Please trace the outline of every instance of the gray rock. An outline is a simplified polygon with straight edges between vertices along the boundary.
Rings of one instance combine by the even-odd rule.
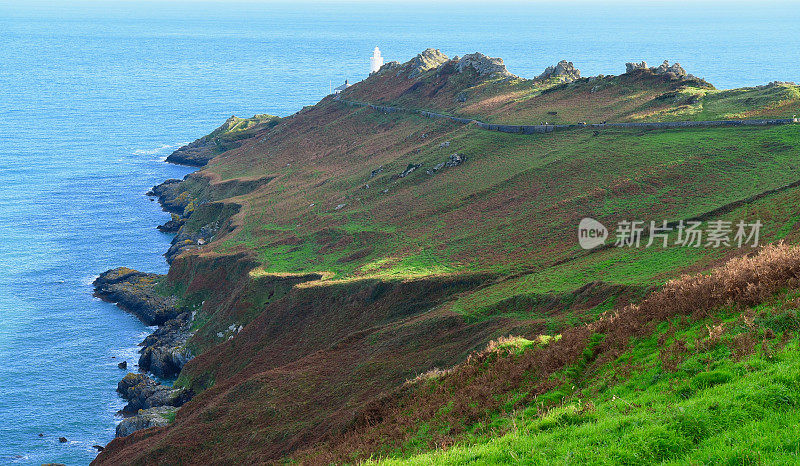
[[[681,66],[678,62],[670,66],[669,63],[666,59],[662,64],[657,67],[653,69],[653,73],[657,75],[673,75],[679,77],[685,77],[687,74],[685,70]]]
[[[190,313],[185,312],[163,324],[139,345],[144,347],[140,352],[141,356],[138,363],[141,370],[148,371],[159,377],[170,378],[177,376],[184,365],[193,358],[191,351],[185,346],[188,339],[192,336],[191,327],[192,318]]]
[[[396,179],[403,178],[407,176],[413,172],[421,166],[421,164],[408,164],[405,170],[399,174],[394,175],[393,174],[392,179]]]
[[[647,64],[645,61],[643,61],[639,63],[626,63],[626,73],[631,73],[637,70],[641,70],[648,69]]]
[[[648,71],[654,75],[661,76],[666,76],[671,79],[682,79],[690,76],[681,66],[678,62],[672,65],[671,66],[667,60],[657,67],[647,67],[647,63],[643,61],[640,63],[626,63],[626,73],[632,73],[638,71],[644,70]]]
[[[106,301],[115,303],[123,309],[134,314],[147,325],[158,325],[176,317],[180,313],[176,307],[177,298],[173,296],[164,296],[154,292],[154,286],[165,276],[157,274],[145,273],[123,267],[103,272],[93,283],[95,290],[94,295]]]
[[[170,423],[168,417],[176,411],[176,408],[170,407],[157,407],[139,410],[136,415],[124,419],[116,426],[116,437],[125,437],[137,431],[153,427],[161,427],[166,426]]]
[[[440,51],[438,49],[428,48],[408,62],[404,68],[409,73],[407,78],[411,79],[415,78],[428,71],[437,68],[444,63],[448,61],[448,57]]]
[[[370,179],[373,178],[379,174],[383,171],[383,166],[381,166],[376,169],[372,170],[369,177]]]
[[[454,153],[449,156],[447,161],[439,163],[432,168],[427,170],[426,172],[428,175],[432,175],[444,168],[460,166],[462,164],[466,161],[467,157],[462,155],[458,153]]]
[[[510,77],[514,76],[506,68],[502,59],[500,58],[489,57],[477,52],[475,53],[466,55],[459,59],[456,64],[456,71],[463,72],[469,69],[473,69],[480,76]]]
[[[580,78],[580,70],[575,68],[572,62],[568,62],[563,60],[554,66],[547,67],[543,73],[536,79],[545,80],[555,78],[562,82],[572,82]]]
[[[177,389],[163,385],[154,381],[144,374],[139,374],[129,373],[118,384],[117,391],[128,403],[122,410],[123,413],[135,413],[142,409],[146,409],[154,407],[170,406],[177,407],[182,405],[191,399],[192,394],[188,390],[181,388]]]

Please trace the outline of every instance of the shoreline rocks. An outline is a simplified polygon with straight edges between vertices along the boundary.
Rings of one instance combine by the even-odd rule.
[[[102,299],[116,304],[123,309],[135,315],[148,326],[160,325],[178,316],[180,312],[176,309],[177,298],[173,296],[164,296],[155,292],[154,287],[165,275],[141,272],[125,267],[119,267],[102,273],[93,283],[95,290],[94,295]]]
[[[139,413],[139,410],[153,408],[168,406],[178,408],[191,399],[192,393],[186,389],[182,388],[174,388],[158,383],[145,374],[128,373],[118,384],[117,391],[128,403],[122,410],[122,413],[127,414]]]
[[[151,188],[146,195],[156,197],[163,210],[179,215],[183,215],[191,200],[187,195],[183,195],[180,186],[183,180],[177,179],[169,179]]]
[[[138,363],[140,370],[146,371],[162,378],[171,378],[177,376],[184,365],[194,357],[191,352],[185,345],[192,333],[190,329],[192,320],[191,313],[185,312],[160,326],[139,345],[143,347],[140,351],[140,357]]]
[[[170,407],[157,407],[140,410],[136,415],[123,419],[116,427],[115,437],[125,437],[137,431],[153,427],[164,427],[170,423],[170,418],[176,412],[176,408]]]

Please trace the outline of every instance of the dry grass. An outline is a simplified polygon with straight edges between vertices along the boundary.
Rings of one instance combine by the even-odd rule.
[[[661,290],[651,295],[639,305],[631,305],[591,325],[596,331],[613,326],[635,325],[641,323],[641,318],[631,318],[631,314],[638,314],[649,320],[657,322],[679,315],[690,315],[697,318],[707,316],[709,312],[719,307],[731,305],[750,306],[761,302],[782,289],[799,286],[800,282],[800,248],[781,243],[766,245],[756,254],[734,258],[722,266],[714,269],[706,274],[685,275],[667,282]]]

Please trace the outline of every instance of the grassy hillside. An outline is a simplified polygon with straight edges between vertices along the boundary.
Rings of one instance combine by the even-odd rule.
[[[350,106],[332,96],[289,117],[248,125],[235,144],[173,189],[192,207],[182,231],[188,247],[175,259],[159,292],[174,295],[194,316],[189,346],[197,357],[184,367],[177,383],[198,393],[167,428],[149,429],[115,441],[98,457],[98,463],[180,463],[301,461],[315,463],[377,460],[423,462],[561,461],[595,459],[614,462],[738,460],[785,457],[794,451],[788,443],[736,444],[727,457],[714,456],[714,447],[745,435],[752,443],[769,440],[748,435],[772,419],[777,427],[791,422],[794,404],[765,405],[771,394],[758,392],[757,383],[791,391],[795,338],[796,250],[778,249],[747,260],[761,247],[579,248],[576,229],[581,218],[593,217],[613,230],[618,221],[762,221],[761,243],[800,243],[800,125],[664,130],[575,130],[529,135],[497,133],[450,121]],[[525,80],[500,72],[496,62],[465,63],[428,53],[427,58],[387,67],[341,94],[341,99],[434,110],[507,123],[700,120],[726,118],[787,117],[800,112],[800,87],[786,84],[722,91],[697,78],[673,78],[646,71],[572,81]],[[720,267],[732,258],[734,265],[718,270],[781,271],[771,282],[749,271],[735,280],[714,274],[724,286],[718,301],[695,300],[718,288],[682,291],[668,280]],[[663,305],[643,319],[635,316],[650,303]],[[211,231],[201,242],[189,233]]]
[[[780,246],[767,248],[755,257],[735,259],[710,272],[673,280],[639,304],[607,313],[589,325],[570,328],[559,334],[499,339],[451,369],[426,372],[367,410],[355,429],[299,458],[322,463],[371,458],[390,463],[437,464],[516,462],[543,464],[582,461],[593,463],[718,462],[732,463],[795,462],[798,455],[794,425],[798,416],[798,357],[800,248]]]

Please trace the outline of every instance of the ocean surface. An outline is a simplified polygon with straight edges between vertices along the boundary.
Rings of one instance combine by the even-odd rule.
[[[563,2],[534,3],[352,4],[135,2],[0,3],[0,464],[89,463],[96,455],[92,445],[110,442],[122,403],[113,390],[125,372],[117,368],[118,361],[137,362],[136,346],[150,330],[132,316],[91,296],[91,281],[103,270],[123,265],[146,271],[166,272],[163,254],[171,238],[154,228],[169,217],[144,195],[149,188],[167,178],[184,176],[192,170],[162,162],[175,147],[209,132],[231,115],[248,116],[259,112],[285,116],[321,99],[332,85],[365,78],[373,46],[379,46],[387,60],[405,61],[430,46],[453,56],[477,51],[504,58],[511,73],[534,78],[547,66],[567,58],[586,75],[624,73],[624,62],[646,60],[652,65],[669,58],[721,88],[758,85],[775,80],[800,82],[800,9],[793,3],[692,3],[636,5]]]

